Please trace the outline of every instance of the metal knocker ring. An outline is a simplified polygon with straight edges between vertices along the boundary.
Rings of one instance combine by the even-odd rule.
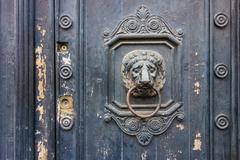
[[[137,87],[135,86],[131,88],[130,88],[127,93],[126,99],[127,103],[127,105],[130,111],[137,116],[142,118],[146,118],[154,116],[159,110],[161,106],[161,96],[159,92],[160,91],[158,91],[154,88],[153,88],[156,92],[157,93],[159,98],[157,106],[155,110],[150,114],[140,114],[138,113],[133,109],[131,103],[130,105],[130,100],[131,92]]]

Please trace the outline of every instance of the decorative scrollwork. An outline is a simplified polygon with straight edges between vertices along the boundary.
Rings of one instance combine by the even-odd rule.
[[[228,74],[228,69],[226,65],[221,63],[219,65],[218,63],[215,67],[214,72],[215,70],[215,75],[219,78],[225,78]]]
[[[229,124],[229,122],[228,117],[224,114],[219,114],[215,119],[215,123],[218,128],[220,129],[224,129],[228,128]]]
[[[65,14],[61,16],[59,20],[59,24],[61,28],[66,29],[70,28],[72,25],[72,20],[70,16]]]
[[[135,118],[130,118],[126,120],[125,123],[126,127],[130,130],[132,131],[136,131],[139,130],[140,126],[139,119]]]
[[[173,120],[177,117],[183,117],[182,114],[184,114],[180,111],[177,111],[173,114],[160,117],[153,117],[145,119],[143,119],[135,117],[121,117],[107,110],[104,116],[105,118],[106,116],[108,121],[109,120],[113,119],[121,129],[124,132],[129,135],[133,135],[137,137],[139,143],[143,145],[148,145],[151,141],[153,135],[159,135],[165,132],[170,125]]]
[[[214,17],[214,21],[216,26],[223,28],[224,27],[228,24],[228,17],[225,13],[221,12],[219,13],[217,13]]]
[[[151,118],[148,122],[147,124],[150,131],[151,130],[152,132],[156,132],[160,130],[163,126],[163,124],[164,120],[160,117],[153,117],[155,118]]]
[[[137,10],[136,15],[133,15],[129,16],[122,21],[118,25],[113,32],[104,32],[103,36],[106,43],[112,39],[116,36],[120,35],[133,34],[155,34],[163,36],[167,36],[177,41],[181,42],[182,38],[182,34],[179,34],[176,30],[172,29],[168,23],[161,17],[156,15],[151,15],[148,9],[144,6],[140,6]]]

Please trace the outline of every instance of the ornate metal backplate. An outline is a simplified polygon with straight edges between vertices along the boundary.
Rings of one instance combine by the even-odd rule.
[[[145,145],[150,144],[153,135],[159,135],[165,132],[175,118],[181,120],[185,117],[182,108],[181,91],[182,91],[180,82],[181,80],[181,56],[178,51],[182,41],[182,30],[178,32],[174,29],[160,16],[150,14],[149,10],[144,6],[140,6],[135,15],[131,15],[122,20],[112,32],[106,31],[104,33],[104,43],[106,46],[106,50],[108,53],[108,98],[105,110],[104,120],[109,123],[112,118],[125,134],[136,136],[140,144]],[[153,97],[158,97],[158,103],[153,100],[146,100]],[[129,96],[135,104],[130,107]],[[154,114],[148,114],[154,111],[155,108]],[[139,116],[142,115],[150,115],[148,116]]]

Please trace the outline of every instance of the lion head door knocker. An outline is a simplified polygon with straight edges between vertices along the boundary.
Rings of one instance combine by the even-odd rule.
[[[149,145],[153,136],[160,135],[166,131],[175,118],[181,121],[184,117],[184,113],[182,109],[182,91],[180,83],[181,79],[181,52],[177,49],[182,43],[183,35],[182,31],[177,31],[171,27],[163,18],[157,15],[152,15],[145,6],[139,6],[137,10],[136,14],[128,16],[121,21],[112,31],[103,32],[104,45],[108,54],[108,77],[107,86],[108,84],[107,101],[104,110],[104,121],[107,122],[114,120],[121,130],[128,135],[135,136],[141,145]]]
[[[144,118],[150,117],[157,113],[161,106],[161,96],[160,91],[162,88],[166,80],[166,67],[165,62],[162,56],[158,53],[154,51],[148,50],[134,50],[134,51],[127,53],[123,59],[121,69],[122,79],[125,85],[125,86],[128,90],[126,98],[127,104],[130,111],[134,114],[139,117]],[[157,95],[158,97],[158,104],[157,102],[156,107],[155,111],[150,114],[141,114],[135,111],[130,103],[130,97],[131,95],[135,97],[152,97]]]

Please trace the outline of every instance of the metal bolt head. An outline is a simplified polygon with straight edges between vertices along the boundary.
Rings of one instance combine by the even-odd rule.
[[[226,65],[222,63],[220,63],[216,65],[214,69],[215,75],[219,78],[223,79],[223,78],[227,77],[228,73],[228,69]]]
[[[64,65],[60,67],[60,72],[59,73],[61,78],[66,80],[67,79],[68,79],[72,76],[73,72],[72,74],[72,70],[71,66],[67,65]]]
[[[73,125],[73,121],[71,117],[66,117],[68,116],[61,118],[60,123],[61,128],[65,130],[70,130],[71,129]]]
[[[60,50],[62,52],[67,52],[68,50],[68,46],[66,45],[61,45]]]
[[[72,20],[70,16],[65,14],[61,16],[59,20],[59,24],[61,28],[66,29],[70,28],[72,25]]]

